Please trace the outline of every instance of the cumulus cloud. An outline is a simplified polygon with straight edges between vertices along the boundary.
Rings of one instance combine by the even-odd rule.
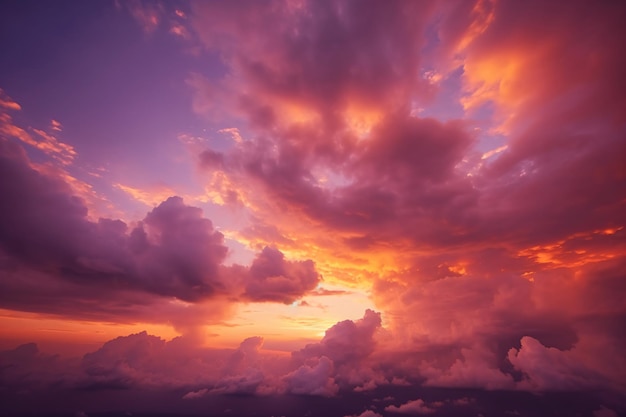
[[[330,361],[333,380],[332,387],[335,381],[340,386],[352,389],[356,392],[368,391],[389,383],[387,379],[379,369],[375,360],[371,360],[371,356],[377,345],[377,335],[381,328],[381,314],[368,309],[364,314],[363,318],[355,321],[347,320],[342,321],[329,328],[320,342],[308,344],[302,349],[292,352],[293,363],[302,364],[303,372],[309,368],[311,363],[318,363],[322,361]],[[325,388],[326,392],[333,392]],[[323,386],[328,386],[325,381]]]
[[[86,305],[97,305],[96,300],[106,301],[95,311],[104,310],[119,296],[129,303],[126,307],[109,308],[104,315],[110,318],[119,312],[121,320],[127,314],[143,310],[142,316],[150,316],[146,305],[154,304],[161,297],[166,310],[184,310],[183,306],[174,304],[167,306],[168,300],[178,299],[190,303],[198,303],[208,299],[218,300],[210,306],[200,308],[208,312],[212,310],[227,312],[226,297],[268,301],[291,302],[316,286],[320,278],[312,261],[287,261],[278,249],[268,248],[259,255],[252,268],[239,266],[229,267],[222,265],[228,252],[223,235],[214,229],[212,222],[204,217],[201,209],[186,205],[180,197],[170,197],[152,210],[137,224],[129,225],[120,220],[101,218],[97,221],[90,220],[84,201],[75,195],[63,178],[35,170],[20,146],[3,139],[0,143],[0,171],[3,177],[13,179],[0,185],[0,192],[4,197],[0,206],[0,249],[3,254],[1,267],[4,271],[2,304],[12,308],[65,314],[87,310]],[[76,303],[66,304],[55,298],[81,294]],[[19,275],[24,277],[20,280],[8,279]],[[51,295],[42,290],[47,285]],[[150,295],[141,300],[140,293]]]
[[[259,351],[263,344],[263,338],[257,336],[255,337],[250,337],[241,342],[240,346],[234,351],[226,361],[221,373],[221,377],[211,390],[207,392],[210,394],[228,394],[241,393],[252,394],[256,392],[260,384],[265,380],[265,376],[261,369],[261,359]]]
[[[41,352],[35,343],[27,343],[10,350],[0,351],[0,385],[4,390],[12,386],[25,391],[45,389],[52,385],[63,388],[72,387],[79,378],[79,374],[76,370],[78,364],[73,360],[61,358],[57,355],[52,355]]]
[[[287,391],[296,394],[304,394],[326,396],[333,396],[339,391],[339,387],[335,382],[333,375],[334,367],[333,362],[328,358],[323,356],[318,359],[314,360],[311,365],[303,365],[294,371],[286,375],[284,379],[287,385]]]
[[[514,386],[514,381],[511,375],[502,372],[491,352],[479,347],[472,349],[461,349],[462,359],[457,359],[449,368],[441,370],[428,365],[424,366],[421,370],[422,375],[427,378],[424,384],[428,386],[453,387],[465,387],[495,389],[512,389]]]
[[[368,369],[372,365],[364,362],[362,357],[348,365],[334,354],[332,359],[324,355],[309,355],[302,361],[291,360],[286,356],[262,350],[263,338],[256,336],[247,338],[235,349],[214,349],[205,347],[189,336],[181,336],[168,341],[144,331],[110,340],[94,351],[86,354],[80,359],[64,359],[58,356],[41,354],[35,344],[25,344],[13,350],[0,352],[2,382],[7,388],[32,389],[48,389],[53,385],[70,389],[106,390],[113,389],[186,389],[181,399],[192,400],[207,396],[230,394],[263,395],[290,394],[330,397],[335,396],[343,386],[349,389],[369,382],[385,384],[384,378]],[[363,319],[356,322],[356,327],[379,326],[380,320],[378,313],[368,311]],[[367,341],[366,336],[344,329],[345,344],[349,337],[360,337],[362,342]],[[343,327],[340,322],[329,330],[336,334]],[[327,352],[332,355],[332,349],[339,349],[340,344],[332,344]]]
[[[534,390],[544,391],[549,390],[581,390],[600,387],[606,387],[610,382],[608,375],[604,375],[597,370],[590,367],[585,358],[578,355],[579,346],[568,351],[564,351],[551,347],[544,346],[537,340],[531,337],[523,337],[521,341],[521,347],[517,349],[512,348],[508,354],[508,358],[515,368],[523,372],[526,378],[520,384]],[[623,368],[620,363],[615,363],[618,368]]]
[[[324,356],[330,359],[335,363],[339,365],[351,362],[358,362],[364,359],[373,352],[375,343],[374,338],[375,333],[381,326],[381,314],[368,309],[365,313],[363,318],[356,321],[348,320],[341,321],[330,328],[326,331],[324,336],[319,343],[309,344],[301,350],[293,353],[295,360],[305,360],[312,357],[319,357]]]
[[[206,387],[208,392],[211,387],[226,387],[227,375],[220,372],[220,367],[216,364],[227,364],[237,350],[227,350],[208,349],[200,345],[194,340],[187,337],[178,337],[168,341],[156,336],[150,335],[145,332],[119,337],[107,342],[98,350],[84,355],[80,365],[81,379],[77,382],[78,386],[94,389],[150,387],[157,388],[180,388],[197,387],[188,398],[198,398]]]
[[[265,247],[262,252],[257,255],[249,269],[250,276],[243,296],[256,301],[273,301],[287,303],[292,303],[303,294],[313,290],[320,281],[319,275],[315,269],[314,263],[310,260],[298,262],[285,261],[283,254],[275,248]]]
[[[430,414],[435,412],[436,410],[427,406],[423,399],[416,399],[400,405],[401,406],[388,405],[384,410],[392,413],[407,414]]]

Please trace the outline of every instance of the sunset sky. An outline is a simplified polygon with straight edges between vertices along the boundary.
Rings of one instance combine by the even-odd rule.
[[[620,1],[515,1],[511,0],[365,1],[31,1],[9,0],[0,5],[0,401],[8,405],[0,414],[58,412],[81,417],[100,412],[182,412],[209,415],[248,415],[239,403],[271,414],[377,417],[400,415],[569,415],[614,417],[626,412],[626,7]]]

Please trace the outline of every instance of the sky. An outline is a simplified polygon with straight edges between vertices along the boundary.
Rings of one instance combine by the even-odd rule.
[[[613,417],[626,414],[626,78],[626,7],[619,1],[458,0],[264,1],[63,0],[52,2],[10,0],[0,3],[0,398],[0,415],[114,416],[121,415],[262,415],[347,417],[548,415]]]

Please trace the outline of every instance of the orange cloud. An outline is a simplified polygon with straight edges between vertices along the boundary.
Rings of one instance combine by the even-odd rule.
[[[15,138],[41,151],[54,159],[63,165],[70,165],[76,157],[77,153],[73,146],[60,141],[54,136],[42,130],[34,128],[30,128],[40,139],[36,139],[25,129],[15,124],[11,116],[4,111],[0,113],[0,133],[6,136]],[[21,108],[18,104],[10,100],[2,102],[6,104],[0,106],[10,110],[20,110]],[[52,120],[52,130],[60,131],[60,123]]]
[[[17,110],[15,111],[21,110],[21,106],[7,95],[6,94],[1,88],[0,91],[0,107],[2,107],[9,110]]]

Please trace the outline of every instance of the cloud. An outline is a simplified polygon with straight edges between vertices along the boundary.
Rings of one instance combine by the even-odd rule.
[[[76,151],[72,145],[62,142],[55,136],[43,130],[35,128],[31,128],[25,129],[14,123],[13,118],[4,109],[9,110],[21,110],[20,106],[6,97],[6,100],[0,102],[0,108],[4,108],[0,111],[0,132],[7,138],[15,138],[51,157],[63,166],[71,165],[77,156]],[[60,132],[61,128],[61,124],[53,120],[53,122],[50,129],[55,132]],[[0,89],[0,101],[3,93]]]
[[[75,361],[61,358],[57,355],[50,355],[41,352],[35,343],[27,343],[10,350],[0,351],[0,360],[2,364],[1,377],[1,383],[4,389],[12,387],[27,391],[45,389],[52,385],[63,388],[71,387],[79,378]]]
[[[250,276],[243,297],[256,301],[269,301],[282,302],[287,304],[291,303],[306,293],[314,289],[320,281],[319,275],[315,269],[315,265],[311,260],[298,262],[285,261],[283,253],[274,248],[266,247],[254,260],[249,269]]]
[[[593,412],[593,416],[596,417],[617,417],[618,415],[615,411],[609,408],[602,406],[601,407],[601,408]]]
[[[197,72],[188,80],[194,91],[194,111],[214,120],[229,113],[246,139],[227,149],[203,149],[198,158],[217,203],[245,209],[254,223],[240,235],[261,251],[249,271],[231,269],[246,279],[236,281],[246,300],[290,302],[319,283],[317,270],[353,285],[372,288],[373,299],[386,315],[396,349],[413,352],[403,365],[420,374],[426,385],[539,390],[608,387],[622,391],[618,379],[624,368],[618,349],[597,346],[625,346],[618,325],[625,313],[620,278],[624,272],[624,190],[623,149],[624,99],[618,93],[626,63],[617,50],[623,49],[623,7],[575,2],[566,10],[557,5],[479,1],[456,5],[395,3],[381,7],[375,3],[252,3],[245,10],[222,3],[196,3],[191,22],[205,47],[220,54],[229,76],[211,80]],[[379,346],[374,339],[381,320],[371,311],[362,320],[337,323],[319,343],[311,344],[292,355],[303,373],[317,376],[315,385],[302,390],[330,393],[334,383],[364,390],[390,380],[372,362]],[[278,244],[316,263],[286,261],[274,249]],[[439,115],[430,106],[444,99],[451,109]]]
[[[443,3],[434,7],[442,20],[430,21],[435,11],[426,6],[395,4],[382,12],[373,3],[366,6],[302,3],[299,7],[255,5],[243,15],[224,4],[198,5],[194,18],[197,29],[208,48],[220,49],[231,74],[218,88],[230,89],[240,99],[223,102],[235,109],[251,131],[242,147],[223,153],[207,149],[205,169],[229,180],[222,200],[244,205],[278,233],[268,236],[267,227],[249,228],[260,246],[279,236],[299,236],[289,242],[296,251],[315,251],[317,264],[347,281],[371,280],[371,271],[420,270],[414,276],[404,275],[406,283],[429,278],[430,272],[419,267],[438,258],[476,268],[486,259],[492,268],[483,268],[477,275],[498,271],[517,276],[545,268],[525,250],[568,245],[582,233],[591,237],[578,250],[578,257],[592,263],[601,249],[594,247],[601,239],[594,231],[621,226],[622,197],[613,191],[623,188],[619,118],[614,112],[622,102],[610,92],[622,82],[616,69],[625,67],[622,58],[614,54],[620,9],[606,4],[596,8],[581,3],[561,14],[557,6],[544,13],[536,4],[513,5],[482,0],[452,7]],[[402,72],[428,62],[441,77],[458,78],[463,91],[446,98],[467,104],[462,120],[410,116],[414,101],[442,92],[417,80],[423,71]],[[475,130],[474,112],[487,103],[496,107],[494,118],[487,118],[486,137]],[[346,59],[312,59],[334,53],[325,45],[325,33],[334,33],[337,45],[350,45]],[[598,58],[595,64],[584,61],[569,46],[575,38]],[[415,43],[423,42],[440,52],[407,53]],[[496,146],[482,147],[496,129],[504,138]],[[438,45],[423,32],[429,22],[436,27]],[[278,28],[266,23],[280,17],[286,24]],[[391,42],[392,48],[381,45],[398,37],[411,42]],[[411,96],[393,93],[398,87],[411,92]],[[365,39],[372,39],[367,48],[356,48]],[[375,13],[380,15],[369,25],[362,25]],[[388,68],[377,68],[378,62],[389,62]],[[607,76],[595,77],[592,67]],[[563,60],[550,59],[563,51]],[[404,25],[411,15],[412,27]]]
[[[449,387],[484,388],[492,390],[495,389],[512,389],[514,386],[514,381],[511,375],[505,373],[500,370],[494,357],[491,357],[491,352],[478,348],[473,349],[461,349],[461,354],[464,359],[457,359],[448,369],[440,371],[430,366],[424,366],[421,370],[422,375],[427,378],[423,385],[430,386]]]
[[[432,7],[424,4],[395,4],[382,8],[374,2],[362,4],[356,2],[319,4],[315,2],[306,2],[297,6],[289,3],[259,4],[251,1],[244,9],[225,4],[211,3],[194,5],[193,26],[207,47],[221,50],[226,62],[238,72],[237,84],[228,87],[235,89],[241,108],[260,126],[266,126],[284,115],[298,120],[306,120],[311,116],[331,117],[335,111],[348,111],[351,106],[360,105],[376,107],[396,104],[399,96],[405,97],[411,90],[404,90],[418,67],[420,34]],[[274,21],[282,21],[283,25],[274,25]],[[392,61],[394,65],[382,64]]]
[[[128,315],[138,314],[141,319],[157,320],[154,309],[150,318],[150,305],[161,304],[164,312],[169,311],[176,325],[183,323],[184,311],[202,311],[216,317],[229,310],[227,298],[270,301],[292,302],[317,285],[319,276],[312,261],[287,261],[278,249],[269,248],[259,254],[252,268],[240,266],[227,267],[223,265],[228,252],[223,235],[214,229],[212,222],[204,217],[201,209],[186,205],[180,197],[170,197],[151,210],[141,222],[129,225],[122,221],[105,218],[93,221],[88,218],[88,210],[83,200],[75,196],[65,179],[54,172],[35,171],[20,145],[4,140],[0,144],[0,173],[13,181],[1,183],[0,190],[5,203],[0,205],[0,246],[3,256],[1,267],[6,278],[0,284],[3,288],[2,305],[11,308],[60,314],[90,314],[100,312],[109,320],[119,313],[121,321],[129,319]],[[121,306],[114,301],[119,298],[129,303]],[[199,305],[207,299],[214,300],[211,305]],[[61,301],[70,298],[75,301],[69,304]],[[198,305],[187,308],[184,302]],[[151,295],[141,298],[141,293]],[[164,316],[160,320],[170,320]]]
[[[319,343],[309,344],[299,351],[293,353],[295,360],[307,360],[308,358],[324,356],[332,360],[337,366],[352,362],[358,363],[373,352],[375,343],[374,336],[376,332],[381,326],[381,314],[368,309],[365,313],[363,318],[356,321],[348,320],[341,321],[330,328],[326,331],[324,336]]]
[[[21,106],[7,95],[4,91],[5,90],[0,89],[0,107],[10,110],[13,110],[17,111],[21,110]]]
[[[361,413],[362,414],[356,415],[344,416],[347,417],[382,417],[382,415],[375,412],[371,410],[366,410]]]
[[[330,328],[322,340],[293,353],[293,369],[277,376],[247,364],[258,340],[232,357],[216,390],[223,392],[259,392],[271,385],[276,391],[331,396],[343,387],[363,391],[412,376],[427,385],[540,391],[608,389],[624,392],[623,279],[625,271],[624,188],[624,54],[624,7],[612,2],[594,3],[574,1],[569,5],[481,0],[456,4],[416,2],[249,2],[245,7],[224,2],[195,2],[189,21],[206,49],[219,54],[228,75],[220,79],[195,72],[186,81],[193,91],[192,110],[212,121],[219,120],[234,140],[228,147],[202,149],[197,155],[213,202],[243,210],[253,223],[238,235],[259,252],[250,267],[222,265],[227,252],[222,236],[199,210],[174,197],[159,203],[139,224],[89,219],[85,203],[75,198],[66,181],[33,169],[20,148],[3,141],[0,175],[13,181],[0,184],[0,205],[2,288],[2,306],[40,311],[146,317],[157,307],[183,323],[185,309],[214,306],[213,319],[233,301],[292,302],[316,288],[321,274],[352,286],[367,288],[385,316],[389,339],[380,344],[381,315],[369,310],[361,320],[341,322]],[[60,147],[50,135],[17,127],[3,115],[4,135],[35,146]],[[109,371],[116,379],[135,378],[131,367]],[[12,111],[20,106],[2,92],[0,105]],[[391,409],[426,409],[426,403],[411,402]],[[147,30],[162,23],[148,15]],[[436,109],[439,100],[447,103],[445,111]],[[278,248],[300,260],[288,260]]]
[[[52,119],[51,122],[51,130],[58,131],[56,132],[61,132],[63,129],[63,127],[61,123],[56,120]]]
[[[145,33],[149,34],[155,31],[159,26],[164,17],[165,11],[160,3],[154,2],[149,2],[141,0],[135,0],[121,3],[116,1],[116,7],[120,10],[123,6],[136,21]]]
[[[554,348],[545,346],[532,337],[523,337],[520,349],[510,349],[508,358],[515,368],[523,372],[525,377],[521,384],[532,390],[544,391],[549,390],[581,390],[602,387],[606,387],[609,383],[607,376],[590,367],[588,361],[583,357],[576,355],[580,349],[578,346],[569,351],[564,351]],[[616,363],[617,367],[623,369],[623,365]]]
[[[392,413],[409,414],[430,414],[435,412],[436,410],[432,408],[428,407],[422,399],[416,399],[400,405],[401,406],[388,405],[384,410]]]
[[[265,379],[262,360],[272,363],[271,357],[265,358],[259,351],[262,342],[261,338],[255,337],[244,340],[238,349],[207,349],[188,337],[179,337],[169,341],[142,332],[109,341],[96,351],[85,355],[81,365],[84,376],[80,385],[98,389],[114,387],[121,388],[138,388],[152,387],[181,388],[196,387],[184,395],[182,399],[195,399],[207,395],[244,393],[252,395]]]
[[[206,389],[202,389],[195,391],[191,391],[185,394],[182,398],[186,400],[200,398],[207,394],[208,390],[208,389],[204,388]]]
[[[13,350],[0,352],[0,358],[7,367],[2,371],[8,388],[44,390],[55,384],[68,389],[92,390],[127,389],[185,389],[181,398],[186,400],[225,394],[270,395],[292,394],[331,397],[337,395],[342,386],[349,389],[370,383],[375,387],[386,383],[385,379],[369,367],[373,365],[360,357],[355,361],[342,361],[333,350],[348,343],[348,337],[355,337],[356,346],[361,343],[372,343],[365,327],[380,327],[380,316],[369,310],[362,319],[356,322],[358,329],[346,330],[348,321],[338,323],[328,331],[335,336],[324,338],[322,343],[333,346],[326,349],[333,359],[322,354],[308,357],[300,361],[262,349],[263,338],[257,336],[245,338],[236,349],[209,349],[191,333],[167,341],[144,331],[110,340],[94,351],[86,354],[80,359],[68,359],[40,353],[35,344],[23,345]],[[340,331],[345,341],[336,343]],[[293,352],[296,356],[302,352]]]
[[[87,220],[87,209],[81,200],[72,195],[71,189],[60,179],[43,175],[29,167],[27,159],[18,148],[8,143],[3,143],[2,162],[3,174],[12,176],[15,181],[2,187],[2,192],[13,204],[2,206],[3,232],[1,236],[3,249],[32,268],[49,271],[87,285],[103,285],[109,278],[116,278],[119,289],[139,289],[162,295],[171,295],[187,300],[199,299],[214,291],[217,284],[217,266],[225,257],[227,250],[223,243],[223,235],[213,231],[211,222],[203,218],[200,209],[185,206],[180,198],[170,198],[150,212],[141,224],[130,230],[123,221],[101,218],[97,223]]]
[[[166,346],[166,341],[158,337],[143,332],[123,337],[119,337],[106,343],[95,352],[86,354],[83,359],[82,364],[84,371],[88,377],[88,384],[100,387],[129,388],[134,385],[150,385],[161,384],[159,372],[155,368],[155,357],[160,357]]]
[[[292,352],[292,359],[295,364],[303,364],[302,369],[308,369],[310,364],[328,360],[332,366],[330,374],[339,387],[352,389],[356,392],[368,391],[389,383],[378,367],[378,363],[370,357],[377,347],[376,337],[381,328],[381,314],[368,309],[361,320],[346,320],[339,322],[328,329],[320,342],[308,344],[302,349]],[[326,390],[328,396],[330,391]]]
[[[322,356],[310,365],[303,365],[294,371],[286,375],[284,379],[287,385],[287,391],[296,394],[303,394],[325,396],[333,396],[339,391],[339,387],[332,376],[334,369],[333,363],[329,358]]]

